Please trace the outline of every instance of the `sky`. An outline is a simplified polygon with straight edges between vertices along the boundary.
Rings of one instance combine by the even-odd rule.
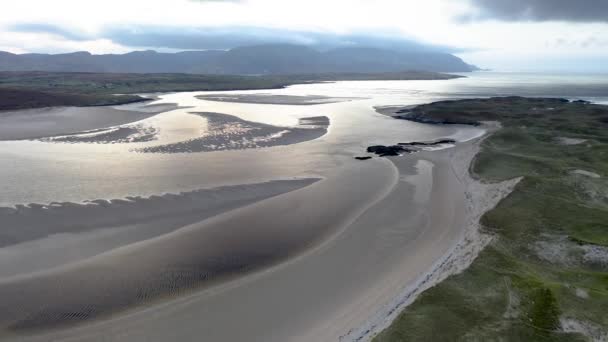
[[[328,0],[114,0],[94,1],[72,0],[20,0],[3,2],[0,18],[0,50],[16,53],[58,53],[78,51],[89,51],[96,54],[125,52],[150,49],[167,52],[187,50],[228,49],[236,46],[278,42],[303,44],[323,49],[345,46],[369,46],[410,50],[414,49],[450,52],[479,67],[502,71],[608,71],[608,4],[608,0]]]

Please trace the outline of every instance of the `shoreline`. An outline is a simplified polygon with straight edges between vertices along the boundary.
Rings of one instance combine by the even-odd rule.
[[[397,183],[384,190],[380,197],[350,222],[343,222],[346,226],[323,238],[319,245],[283,263],[214,288],[128,311],[107,320],[103,318],[69,328],[49,331],[41,335],[31,336],[34,340],[55,339],[69,339],[75,336],[86,336],[88,340],[97,341],[111,327],[111,337],[130,336],[131,340],[144,340],[152,335],[161,340],[185,339],[193,317],[198,317],[200,328],[205,330],[210,340],[238,340],[246,336],[256,336],[255,341],[316,340],[337,340],[351,329],[367,321],[371,312],[376,312],[402,290],[404,283],[411,284],[453,248],[462,227],[463,217],[462,186],[449,166],[450,150],[422,153],[390,161],[378,160],[359,165],[375,170],[372,180],[383,185],[387,180],[377,176],[379,170],[394,170]],[[244,211],[240,209],[223,216],[227,218],[267,206],[271,202],[284,202],[285,195],[280,199],[261,202]],[[241,331],[228,330],[227,324],[235,319],[246,324],[248,328]],[[290,196],[327,187],[324,181],[314,186],[294,192]],[[386,234],[394,234],[397,229],[400,235],[385,241]],[[433,212],[442,212],[427,222],[427,215]],[[217,311],[236,305],[240,310]],[[262,308],[266,310],[264,315],[254,314]],[[358,267],[342,267],[347,262]],[[360,182],[360,176],[355,176],[351,181]],[[299,306],[298,312],[287,311]],[[300,286],[307,280],[306,290]],[[346,338],[355,336],[355,329]],[[161,326],[172,326],[168,331]],[[335,177],[344,178],[343,172]],[[134,250],[128,247],[123,253]],[[218,222],[219,217],[210,221]]]
[[[496,122],[484,122],[481,127],[488,130],[483,136],[459,145],[444,152],[456,151],[450,157],[452,164],[452,170],[459,180],[466,187],[466,225],[461,237],[454,245],[427,273],[422,275],[413,283],[404,287],[401,293],[376,313],[360,327],[351,331],[339,340],[348,341],[367,342],[373,340],[377,335],[390,326],[395,319],[426,290],[438,284],[450,276],[460,273],[467,269],[492,239],[492,235],[481,232],[480,218],[484,214],[495,207],[499,202],[510,194],[522,178],[518,178],[496,183],[483,183],[471,173],[470,169],[480,149],[481,143],[501,128],[500,124]],[[422,152],[428,154],[439,152]]]

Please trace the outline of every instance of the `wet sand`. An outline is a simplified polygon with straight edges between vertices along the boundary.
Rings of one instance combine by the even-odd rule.
[[[97,313],[123,308],[134,304],[128,297],[138,293],[131,289],[143,286],[147,306],[68,330],[52,332],[36,336],[31,340],[68,340],[99,341],[104,339],[129,341],[164,340],[196,341],[202,339],[213,341],[318,341],[355,340],[366,335],[357,330],[392,302],[408,287],[423,280],[464,236],[469,222],[466,197],[467,185],[460,177],[469,164],[454,163],[454,158],[472,158],[475,152],[467,142],[446,150],[358,163],[360,169],[340,170],[336,178],[329,178],[303,189],[225,214],[206,222],[90,260],[76,267],[31,281],[0,283],[1,295],[25,290],[34,302],[47,301],[46,310],[38,315],[21,316],[20,310],[30,311],[32,307],[14,309],[10,301],[4,307],[8,312],[1,320],[10,333],[95,317]],[[162,297],[162,289],[189,289],[191,282],[203,283],[213,278],[223,281],[171,301],[154,303],[150,297]],[[221,250],[235,250],[228,259],[212,259]],[[111,270],[118,277],[110,279],[94,274]],[[90,304],[96,293],[104,293],[103,301],[95,305]],[[206,279],[192,276],[193,266],[196,274],[214,274]],[[39,293],[41,283],[45,284],[46,292]],[[131,269],[129,279],[120,275]],[[76,289],[69,284],[88,284]],[[167,254],[162,258],[157,257],[160,250]],[[365,205],[360,202],[362,198],[370,199]],[[167,274],[177,275],[178,283]],[[12,321],[5,316],[23,318]],[[184,266],[180,261],[190,261]],[[85,310],[75,310],[84,305]]]
[[[368,207],[369,203],[360,199],[381,197],[395,177],[392,167],[385,162],[367,164],[358,169],[344,170],[335,176],[298,190],[182,228],[171,233],[116,249],[67,266],[0,281],[0,297],[5,298],[0,305],[0,325],[7,334],[59,327],[109,315],[169,296],[183,295],[187,290],[204,288],[293,258],[343,228]],[[379,175],[362,186],[354,186],[370,175]]]
[[[134,110],[121,110],[122,106],[112,107],[65,107],[34,109],[13,111],[0,111],[0,141],[13,140],[33,139],[74,133],[121,125],[142,120],[162,112],[178,107],[170,104],[165,104],[161,106],[153,105],[147,106],[140,103],[136,105],[126,105]]]
[[[177,194],[168,194],[144,198],[140,197],[131,197],[121,200],[97,200],[84,203],[52,203],[47,205],[33,204],[0,209],[0,222],[4,223],[0,238],[0,281],[12,276],[28,274],[83,260],[122,246],[163,235],[219,214],[310,185],[319,179],[295,179],[206,189]]]

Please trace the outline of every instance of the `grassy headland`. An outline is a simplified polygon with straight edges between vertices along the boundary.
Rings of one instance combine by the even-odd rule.
[[[411,72],[364,74],[350,73],[260,76],[173,74],[128,74],[94,73],[36,72],[0,72],[0,110],[4,110],[58,106],[80,106],[113,105],[145,100],[140,96],[123,94],[189,91],[218,91],[280,88],[295,84],[355,80],[436,80],[456,78],[460,76],[430,72]]]
[[[608,333],[608,178],[608,107],[559,99],[533,99],[510,97],[501,98],[439,102],[401,111],[402,118],[435,123],[477,123],[481,121],[501,121],[503,128],[484,141],[480,153],[471,166],[472,174],[483,181],[499,181],[521,176],[525,177],[513,192],[494,209],[482,216],[482,224],[486,232],[496,237],[465,272],[451,277],[425,292],[386,330],[376,337],[375,341],[582,341]]]

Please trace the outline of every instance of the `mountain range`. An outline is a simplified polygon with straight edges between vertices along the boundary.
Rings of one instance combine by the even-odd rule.
[[[439,52],[401,51],[373,48],[338,48],[325,51],[321,51],[305,46],[286,44],[269,44],[253,46],[239,47],[228,50],[187,51],[174,53],[161,53],[154,51],[136,51],[124,54],[115,54],[95,55],[88,52],[79,52],[60,54],[16,54],[0,51],[0,71],[93,72],[126,73],[183,73],[194,74],[247,75],[297,74],[314,73],[346,73],[350,72],[369,73],[407,71],[464,72],[476,70],[475,66],[470,65],[454,55]]]

